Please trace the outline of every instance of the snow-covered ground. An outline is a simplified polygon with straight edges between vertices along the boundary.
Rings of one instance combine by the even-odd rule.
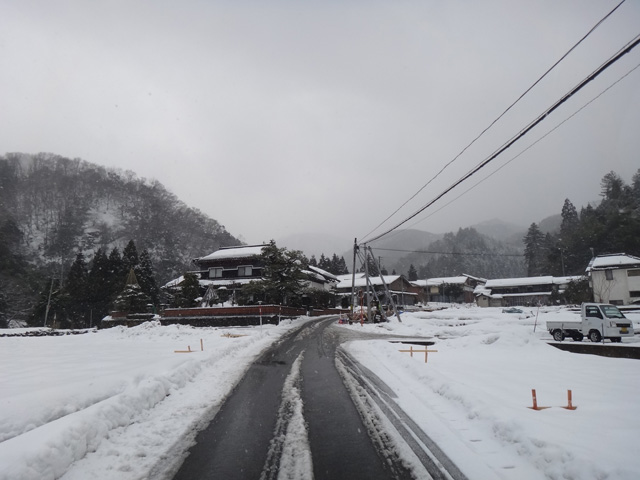
[[[338,328],[434,338],[427,365],[423,355],[398,352],[408,346],[381,340],[352,341],[344,348],[391,386],[397,395],[397,402],[447,453],[470,478],[540,479],[637,479],[640,472],[640,419],[636,408],[640,394],[640,361],[566,353],[545,344],[550,339],[543,322],[570,318],[576,314],[558,310],[540,311],[534,333],[535,311],[509,315],[497,309],[454,307],[434,312],[404,314],[401,321],[375,325],[343,325]],[[308,318],[273,326],[227,329],[162,326],[152,322],[130,329],[120,327],[81,335],[54,337],[0,337],[0,480],[51,479],[117,479],[170,478],[176,459],[193,440],[198,429],[210,421],[219,405],[255,357],[288,330]],[[538,412],[528,408],[535,387],[539,405],[552,407]],[[576,410],[564,410],[570,388]],[[640,342],[638,337],[624,340],[621,346]],[[174,353],[190,346],[194,353]]]

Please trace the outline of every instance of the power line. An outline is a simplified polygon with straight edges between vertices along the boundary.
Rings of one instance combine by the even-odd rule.
[[[619,4],[614,7],[610,12],[601,19],[576,43],[564,54],[541,76],[529,87],[511,104],[485,128],[467,145],[452,159],[447,163],[415,193],[386,218],[363,237],[364,239],[384,224],[419,194],[447,168],[464,153],[491,128],[540,82],[561,62],[576,48],[611,15],[627,0],[622,0]]]
[[[640,35],[638,35],[608,60],[557,101],[517,134],[487,158],[481,162],[470,171],[439,194],[433,199],[408,217],[391,228],[371,239],[365,240],[360,243],[369,243],[379,239],[395,230],[424,211],[449,192],[483,168],[528,133],[585,86],[596,78],[605,70],[634,48],[640,43]]]
[[[428,215],[415,222],[409,226],[413,226],[429,218],[463,196],[470,191],[494,175],[502,169],[525,153],[578,114],[636,70],[640,68],[640,64],[638,64],[623,75],[573,113],[517,154],[495,170],[449,201]]]
[[[375,248],[376,251],[388,251],[408,253],[432,254],[436,254],[458,256],[483,256],[506,257],[523,257],[524,254],[511,254],[489,253],[483,253],[461,252],[443,252],[433,251],[411,250],[396,249],[384,248]]]

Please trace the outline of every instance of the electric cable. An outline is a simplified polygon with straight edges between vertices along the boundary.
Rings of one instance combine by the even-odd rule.
[[[640,68],[640,64],[637,65],[631,69],[577,110],[520,152],[495,170],[455,197],[434,211],[410,225],[409,227],[414,226],[426,220],[466,194],[501,170],[502,169],[525,153],[544,139],[578,114],[633,72],[639,68]]]
[[[627,0],[622,0],[619,4],[614,7],[610,12],[601,19],[576,43],[564,54],[541,76],[529,87],[512,103],[453,158],[447,163],[413,195],[402,204],[393,212],[363,237],[367,237],[383,225],[399,211],[418,195],[447,168],[462,155],[478,140],[491,128],[539,83],[560,63],[610,16]]]
[[[483,168],[533,129],[569,99],[597,77],[604,71],[625,55],[635,48],[640,42],[640,35],[637,35],[615,54],[573,88],[519,132],[488,157],[482,161],[475,167],[439,194],[425,205],[403,220],[389,229],[373,238],[364,241],[360,243],[370,243],[379,239],[390,233],[417,216],[449,192]]]
[[[397,249],[385,248],[379,248],[369,247],[373,250],[374,249],[377,251],[386,251],[408,253],[433,254],[445,255],[460,256],[483,256],[506,257],[523,257],[524,254],[522,254],[486,253],[460,252],[442,252],[434,251],[412,250]]]

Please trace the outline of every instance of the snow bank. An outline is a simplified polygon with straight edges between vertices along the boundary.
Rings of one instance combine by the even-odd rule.
[[[161,327],[158,322],[149,322],[134,328],[120,327],[79,336],[23,338],[3,338],[0,356],[3,365],[7,366],[0,375],[0,442],[0,480],[114,478],[143,478],[160,465],[159,472],[166,475],[193,440],[196,431],[233,387],[253,358],[292,326],[292,322],[284,322],[280,327],[268,326],[251,329],[223,329],[176,326]],[[196,352],[187,354],[174,352],[187,349],[187,345]],[[222,336],[223,332],[240,336]],[[200,352],[200,338],[205,346]]]
[[[377,373],[398,395],[397,401],[439,444],[470,478],[636,479],[640,470],[640,448],[637,441],[640,420],[634,412],[640,393],[640,361],[567,353],[546,344],[551,338],[544,327],[546,320],[569,319],[576,314],[565,310],[553,309],[541,310],[536,321],[536,310],[514,315],[503,313],[498,309],[454,308],[431,313],[403,314],[402,323],[342,327],[430,337],[436,341],[425,365],[423,353],[412,356],[397,351],[407,347],[385,341],[355,341],[348,344],[348,351],[367,367]],[[537,390],[539,405],[554,407],[538,411],[531,410],[533,387]],[[567,392],[570,388],[573,394],[574,412],[559,407],[567,405]],[[487,464],[490,474],[479,474]],[[638,342],[634,337],[624,343]]]

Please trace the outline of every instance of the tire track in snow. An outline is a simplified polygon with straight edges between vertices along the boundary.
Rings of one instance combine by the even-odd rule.
[[[375,374],[359,364],[342,349],[338,349],[336,360],[336,366],[341,374],[365,422],[370,430],[370,434],[380,448],[387,451],[389,456],[396,457],[412,469],[417,478],[427,478],[449,480],[467,480],[467,478],[426,433],[406,415],[402,409],[393,401],[393,392]]]
[[[304,352],[301,352],[293,364],[291,370],[283,385],[282,400],[278,413],[274,437],[271,442],[260,480],[310,480],[314,479],[312,460],[308,436],[303,413],[303,403],[301,397],[301,375],[300,368],[303,358]]]

